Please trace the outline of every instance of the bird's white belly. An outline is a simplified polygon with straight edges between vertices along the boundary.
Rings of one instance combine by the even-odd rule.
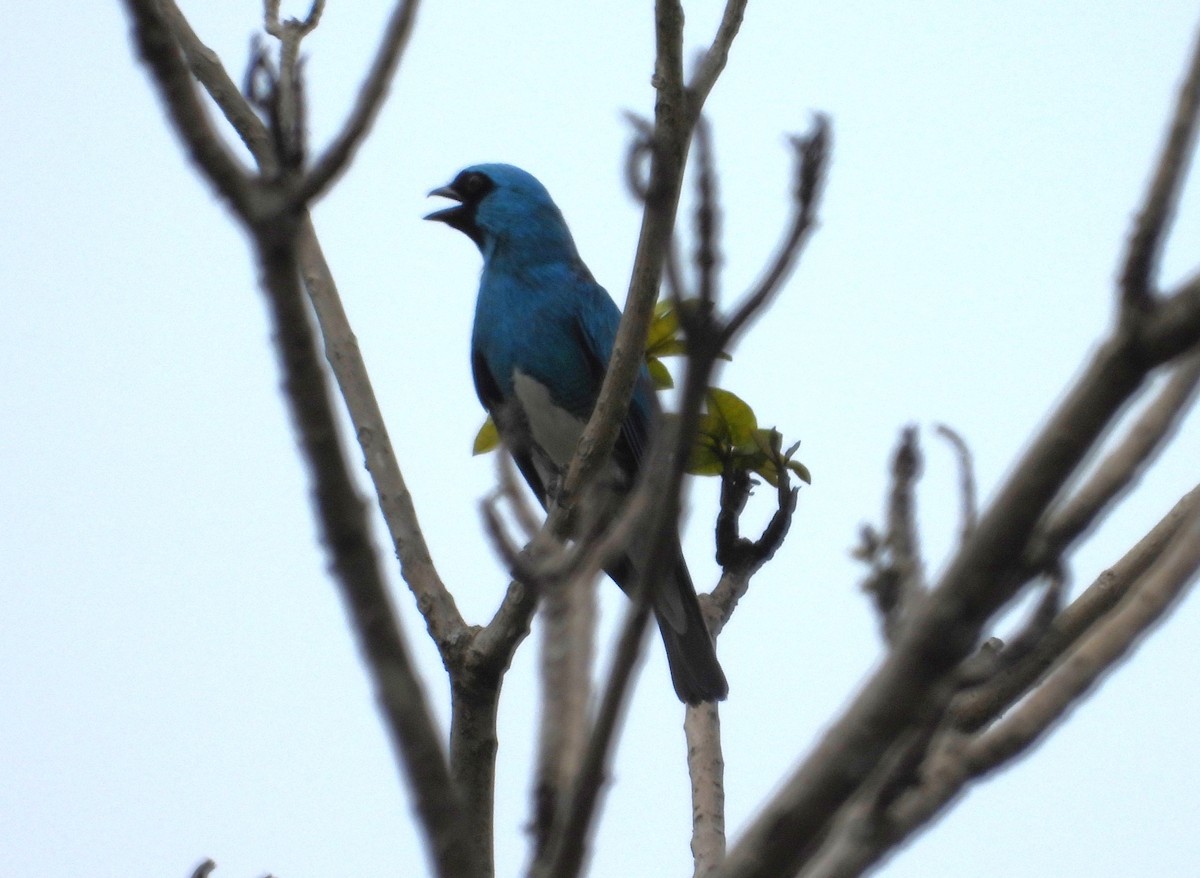
[[[535,379],[517,370],[514,375],[514,390],[516,398],[524,413],[532,439],[558,469],[564,468],[570,460],[586,423],[555,404],[548,389]]]

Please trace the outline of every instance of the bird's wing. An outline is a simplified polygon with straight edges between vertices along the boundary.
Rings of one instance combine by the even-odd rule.
[[[593,282],[584,291],[575,326],[579,347],[583,352],[593,384],[592,398],[593,403],[598,397],[614,346],[621,315],[619,310],[603,288]],[[650,435],[654,421],[658,414],[657,402],[647,370],[644,364],[636,381],[628,412],[623,422],[613,455],[622,469],[629,473],[636,472],[648,450]]]
[[[500,429],[504,414],[502,410],[506,402],[505,398],[482,353],[475,349],[472,353],[472,373],[478,398]],[[531,451],[526,444],[507,446],[520,472],[543,507],[547,506],[547,488],[535,466]]]

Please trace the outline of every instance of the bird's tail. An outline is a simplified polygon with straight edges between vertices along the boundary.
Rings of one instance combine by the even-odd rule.
[[[680,700],[690,705],[726,699],[728,692],[728,683],[716,656],[714,643],[703,617],[697,596],[681,548],[676,544],[676,564],[671,573],[662,580],[651,584],[651,602],[665,647],[672,682]],[[608,568],[608,573],[627,594],[635,584],[637,570],[627,557]]]
[[[652,599],[656,617],[664,644],[673,685],[681,701],[691,705],[725,699],[728,693],[728,683],[716,655],[714,643],[705,623],[687,566],[681,554],[672,574],[654,587]]]

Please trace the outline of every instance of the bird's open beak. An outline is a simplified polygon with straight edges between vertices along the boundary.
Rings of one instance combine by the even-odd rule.
[[[448,185],[430,191],[427,197],[437,196],[451,199],[459,204],[432,212],[423,218],[427,220],[446,222],[452,224],[452,220],[457,217],[462,209],[462,196]]]

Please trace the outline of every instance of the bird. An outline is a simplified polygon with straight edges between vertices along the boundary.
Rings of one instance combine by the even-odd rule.
[[[564,217],[541,182],[528,172],[509,164],[485,163],[464,168],[451,182],[428,193],[457,202],[424,217],[460,231],[477,245],[483,260],[471,338],[471,369],[476,392],[527,484],[546,509],[596,403],[614,344],[622,312],[582,261]],[[661,581],[649,583],[651,603],[664,644],[672,682],[680,701],[692,705],[725,699],[728,687],[676,534],[673,567]],[[610,495],[628,494],[644,461],[662,414],[647,370],[643,365],[606,472],[601,475]],[[637,567],[627,554],[605,570],[627,594],[635,586]]]

